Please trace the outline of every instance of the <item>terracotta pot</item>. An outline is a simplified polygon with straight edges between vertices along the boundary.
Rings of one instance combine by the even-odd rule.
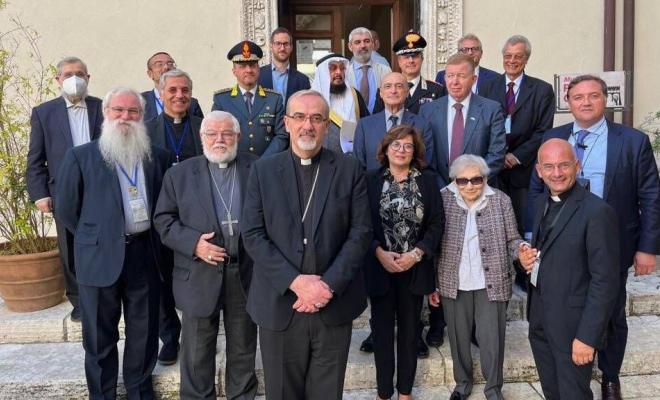
[[[16,312],[28,312],[42,310],[56,305],[63,301],[65,286],[58,249],[47,252],[23,255],[0,256],[0,295],[9,309]]]

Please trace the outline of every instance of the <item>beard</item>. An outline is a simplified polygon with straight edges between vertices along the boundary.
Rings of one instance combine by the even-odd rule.
[[[151,158],[150,140],[147,134],[146,126],[143,121],[120,121],[119,119],[111,120],[106,119],[103,123],[102,128],[102,132],[99,141],[99,148],[103,158],[107,165],[113,168],[118,165],[129,168]]]
[[[353,55],[354,59],[360,63],[360,64],[364,64],[368,62],[370,60],[371,56],[371,51],[369,50],[361,50],[359,51]]]
[[[331,83],[330,86],[330,94],[343,94],[346,92],[347,86],[345,82],[340,83],[342,84],[335,84]]]
[[[212,152],[212,148],[208,148],[204,142],[203,144],[203,153],[209,162],[217,164],[228,164],[232,162],[236,158],[237,154],[237,143],[230,147],[225,145],[219,145],[220,149],[224,147],[227,150],[223,153],[219,154],[215,154]]]
[[[298,137],[296,140],[297,147],[301,150],[306,151],[311,151],[316,150],[317,146],[317,144],[316,137],[312,137],[311,135],[306,135],[304,136]]]

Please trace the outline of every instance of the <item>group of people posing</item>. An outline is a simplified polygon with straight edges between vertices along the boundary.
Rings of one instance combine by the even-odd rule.
[[[466,34],[434,82],[420,75],[426,41],[418,32],[408,32],[392,46],[400,72],[393,72],[378,50],[377,36],[366,28],[354,28],[347,40],[352,59],[332,53],[317,61],[314,82],[290,66],[293,40],[287,29],[277,28],[270,37],[272,63],[259,67],[263,49],[244,40],[227,52],[237,84],[214,93],[212,111],[205,115],[194,97],[192,80],[165,51],[148,58],[147,73],[155,87],[141,94],[127,87],[113,87],[102,100],[87,94],[88,68],[79,58],[69,56],[58,63],[56,77],[62,96],[34,108],[27,169],[29,194],[41,211],[54,213],[72,320],[82,322],[86,379],[91,400],[117,397],[119,322],[122,312],[125,322],[123,381],[129,399],[154,399],[151,376],[155,364],[180,364],[181,399],[216,399],[216,351],[221,312],[226,339],[224,393],[228,399],[254,399],[258,389],[254,358],[259,340],[268,400],[341,399],[354,320],[371,304],[371,333],[360,349],[374,352],[378,399],[411,399],[418,357],[428,356],[428,346],[442,346],[446,329],[456,386],[450,400],[467,399],[473,388],[472,344],[478,345],[487,399],[502,399],[506,310],[514,282],[527,291],[530,344],[546,399],[592,399],[590,384],[595,354],[602,372],[603,399],[621,399],[619,376],[626,345],[626,282],[631,265],[638,276],[653,273],[660,250],[660,181],[650,142],[644,133],[605,119],[607,84],[594,75],[577,76],[568,86],[567,102],[575,121],[553,129],[554,97],[552,86],[525,73],[532,45],[520,34],[508,38],[502,48],[504,74],[479,66],[483,50],[476,35]],[[420,318],[425,296],[430,304],[430,325],[425,338]]]

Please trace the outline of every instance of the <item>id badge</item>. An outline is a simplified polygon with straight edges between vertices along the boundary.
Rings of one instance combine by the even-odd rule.
[[[128,186],[127,193],[128,191],[129,198],[130,200],[134,200],[139,198],[139,192],[137,187],[130,185],[132,186]]]
[[[145,202],[142,198],[137,198],[139,199],[134,199],[130,200],[130,205],[134,220],[135,223],[138,223],[148,221],[148,215]]]
[[[505,128],[506,134],[510,134],[511,132],[511,116],[507,116],[505,120]]]
[[[530,278],[530,282],[533,286],[537,287],[537,282],[538,276],[541,260],[540,258],[537,258],[534,263],[533,266]]]

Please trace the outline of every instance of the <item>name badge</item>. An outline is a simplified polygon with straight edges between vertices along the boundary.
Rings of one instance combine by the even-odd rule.
[[[511,116],[507,116],[505,120],[505,128],[506,134],[510,134],[511,132]]]
[[[530,278],[530,282],[533,286],[537,287],[537,282],[540,264],[542,259],[538,258],[534,262]]]
[[[145,202],[142,198],[139,198],[130,200],[130,204],[131,210],[133,217],[135,223],[138,223],[148,221],[148,215]]]

